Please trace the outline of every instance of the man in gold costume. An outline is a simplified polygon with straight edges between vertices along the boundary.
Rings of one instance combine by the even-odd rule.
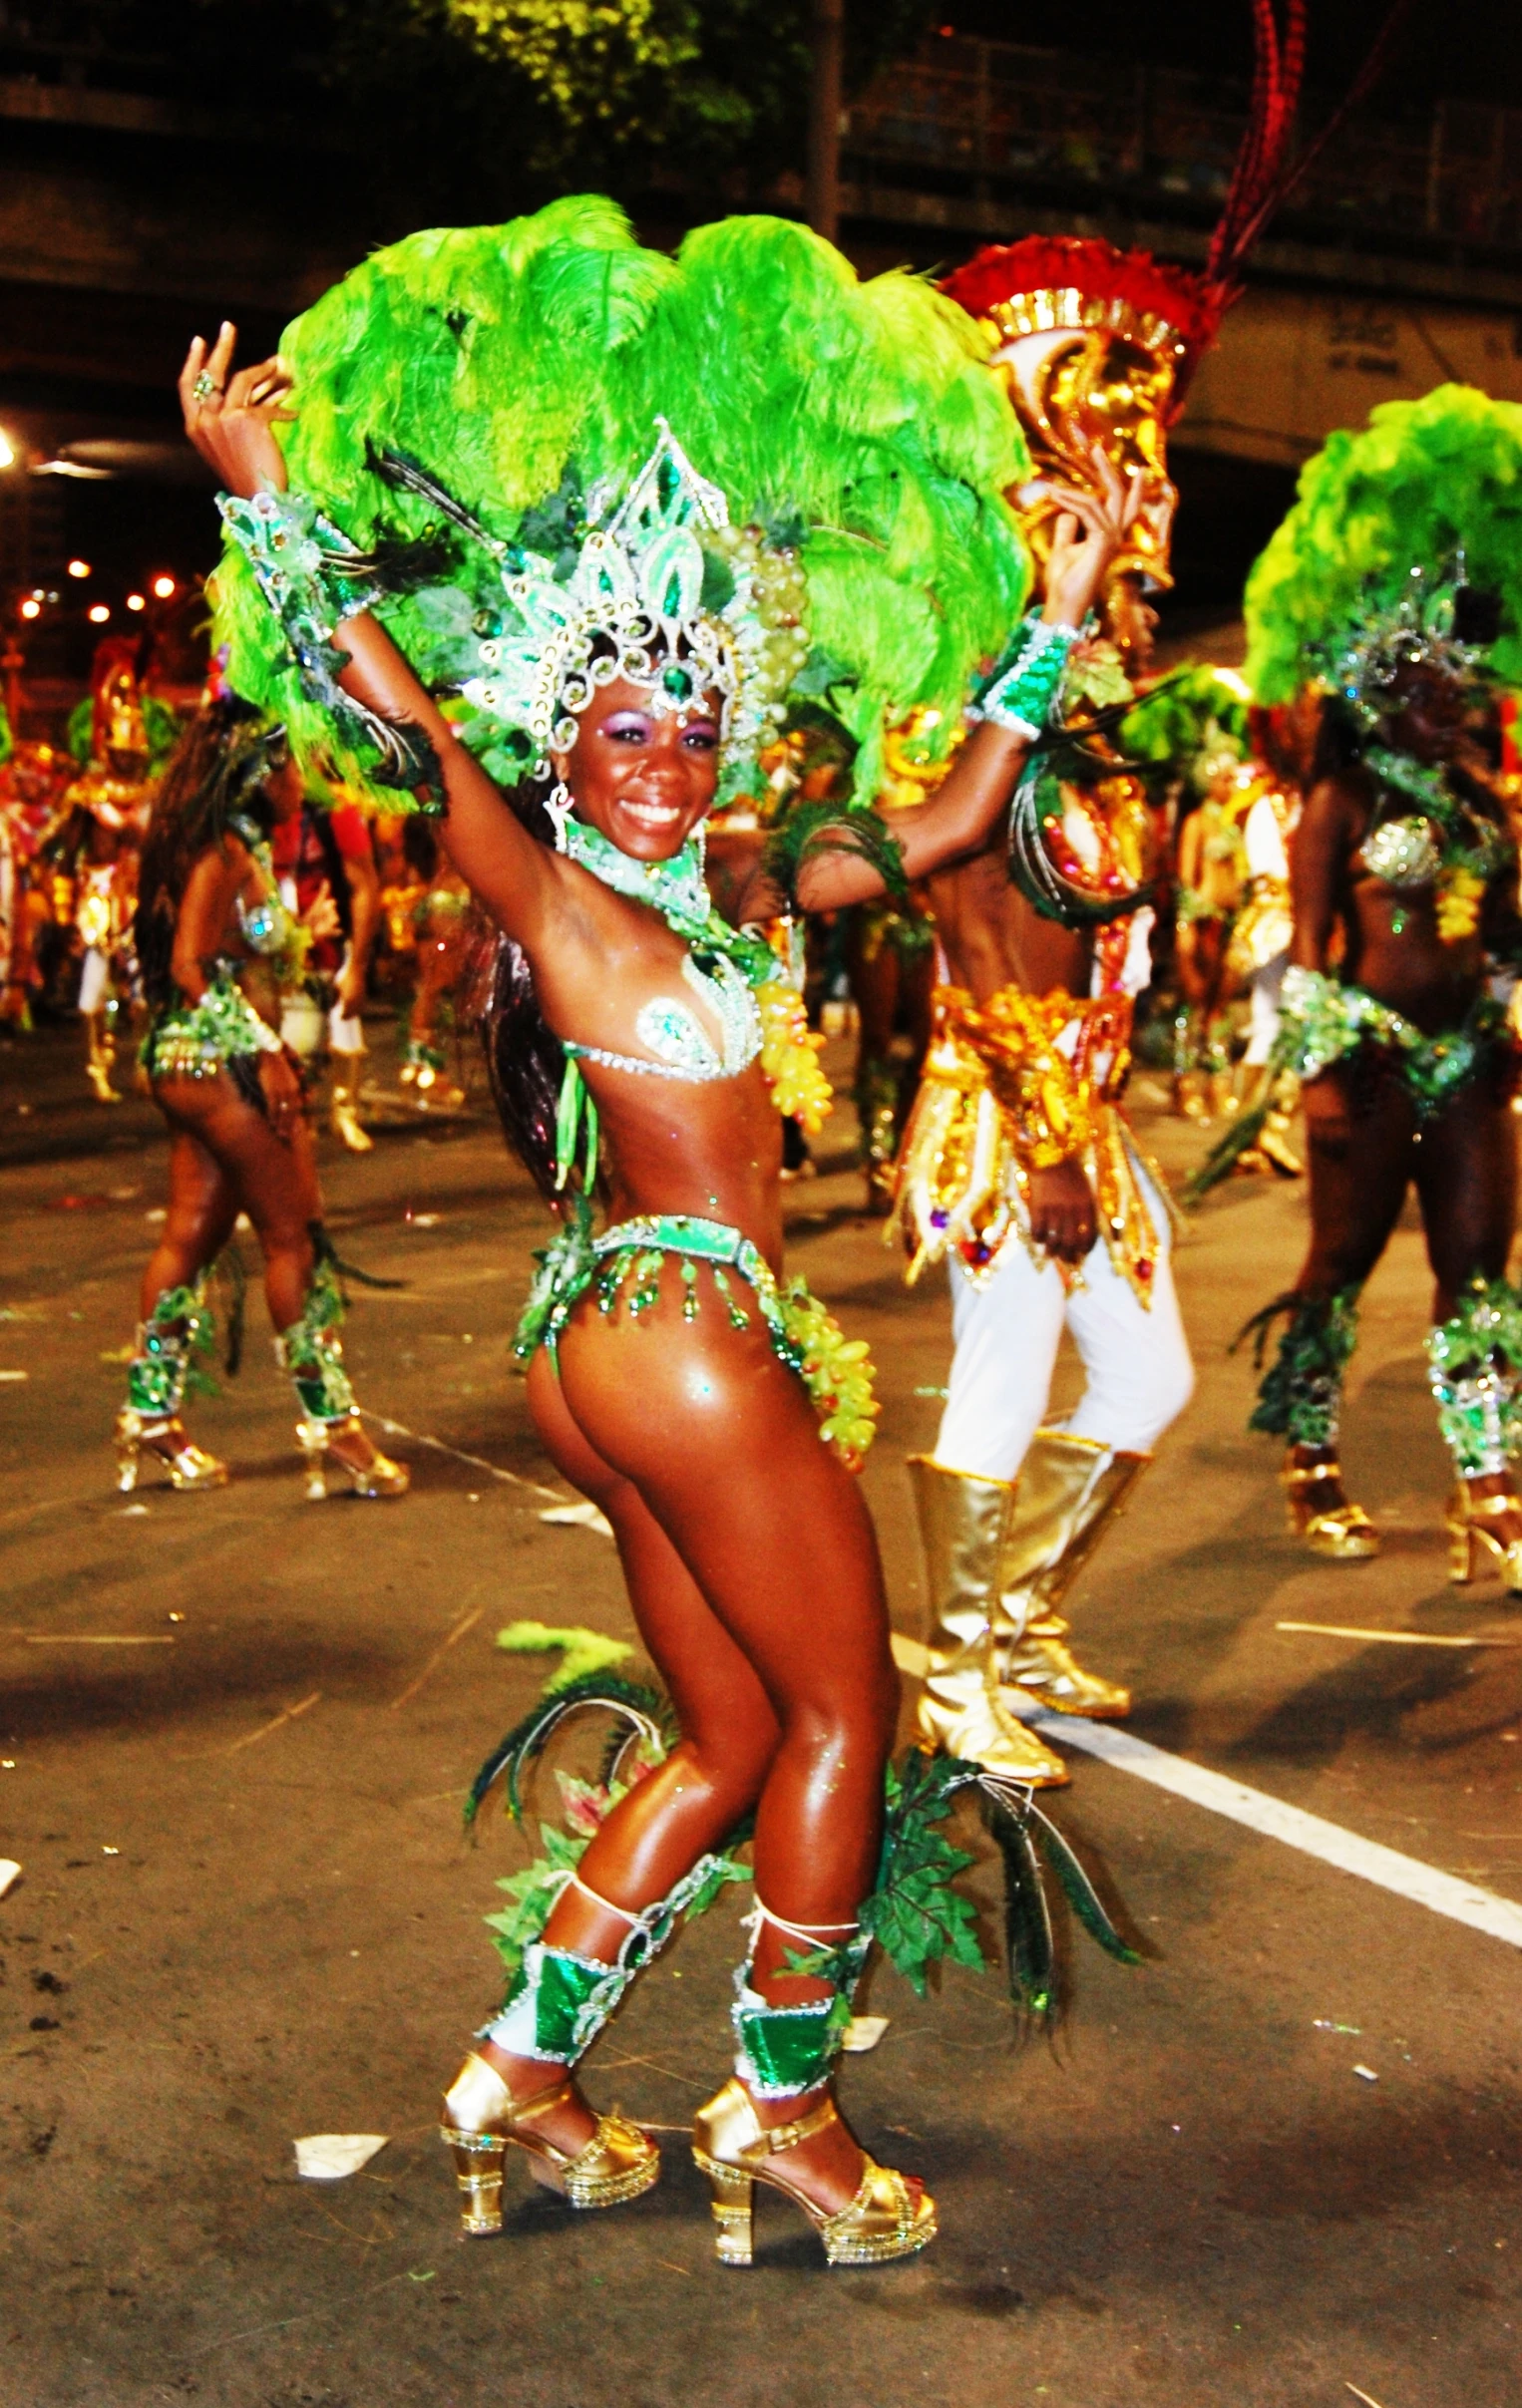
[[[56,850],[73,869],[72,917],[83,954],[78,1006],[87,1036],[86,1075],[96,1101],[109,1104],[121,1100],[111,1078],[117,1054],[117,1017],[130,1002],[135,975],[133,932],[139,852],[152,801],[150,740],[139,681],[124,652],[103,644],[97,657],[89,765],[62,797],[66,822]]]
[[[1121,1112],[1134,998],[1149,981],[1151,910],[1144,898],[1153,834],[1144,791],[1099,733],[1051,751],[1015,804],[1007,860],[1001,844],[930,881],[946,968],[925,1075],[901,1156],[895,1217],[911,1256],[910,1278],[944,1257],[951,1281],[955,1348],[935,1454],[912,1462],[936,1618],[919,1728],[946,1750],[1043,1786],[1067,1780],[1064,1762],[1025,1721],[1037,1709],[1106,1719],[1127,1713],[1130,1693],[1077,1663],[1062,1608],[1065,1593],[1193,1389],[1193,1373],[1170,1270],[1171,1218],[1159,1174],[1145,1163]],[[991,334],[993,359],[1027,435],[1036,477],[1015,496],[1040,576],[1061,507],[1052,487],[1130,488],[1136,515],[1102,588],[1097,623],[1068,655],[1060,712],[1075,728],[1127,700],[1148,658],[1154,621],[1147,595],[1167,584],[1175,491],[1166,474],[1165,436],[1193,359],[1211,336],[1217,304],[1199,280],[1097,241],[1035,239],[982,252],[946,287]],[[1087,1374],[1083,1398],[1060,1422],[1048,1419],[1051,1376],[1065,1326]]]

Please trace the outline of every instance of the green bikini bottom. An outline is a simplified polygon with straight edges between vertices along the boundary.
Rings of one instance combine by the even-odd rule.
[[[800,1278],[780,1283],[755,1243],[732,1225],[688,1215],[641,1215],[615,1224],[594,1237],[586,1207],[581,1205],[537,1259],[539,1266],[515,1340],[515,1354],[526,1364],[543,1345],[558,1368],[558,1337],[584,1294],[594,1289],[600,1313],[611,1318],[622,1301],[634,1320],[655,1306],[668,1258],[680,1261],[683,1320],[695,1320],[700,1308],[699,1270],[704,1267],[733,1328],[749,1328],[752,1314],[730,1274],[746,1285],[779,1359],[801,1378],[821,1419],[821,1436],[854,1470],[872,1442],[878,1409],[873,1392],[873,1369],[865,1341],[851,1341]]]

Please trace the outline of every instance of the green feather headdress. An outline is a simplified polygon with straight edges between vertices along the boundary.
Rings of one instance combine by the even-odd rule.
[[[281,431],[292,484],[367,553],[425,564],[376,606],[426,684],[450,703],[461,735],[500,783],[515,783],[539,764],[558,719],[533,681],[534,626],[584,582],[588,540],[608,530],[644,470],[655,474],[670,525],[645,519],[631,556],[637,574],[660,572],[695,666],[724,662],[729,748],[723,793],[755,788],[757,750],[798,711],[832,713],[856,748],[855,795],[869,801],[880,783],[882,731],[923,703],[954,725],[978,663],[1002,648],[1027,594],[1028,558],[1003,494],[1029,471],[1020,435],[969,318],[919,278],[897,272],[862,283],[840,253],[796,223],[736,217],[694,231],[673,260],[640,247],[611,201],[576,197],[501,227],[423,232],[372,256],[291,325],[281,345],[295,378],[296,425]],[[303,754],[334,742],[324,714],[302,695],[293,662],[241,554],[229,547],[216,578],[217,623],[234,688],[281,715]]]
[[[1456,561],[1468,583],[1499,598],[1502,632],[1486,652],[1487,666],[1506,684],[1522,684],[1522,406],[1494,399],[1473,388],[1449,383],[1414,402],[1382,403],[1361,432],[1337,431],[1301,473],[1297,502],[1250,572],[1244,601],[1249,643],[1245,674],[1260,702],[1285,703],[1310,679],[1320,677],[1352,700],[1378,683],[1405,644],[1464,669],[1472,665],[1472,647],[1457,643],[1450,618]]]

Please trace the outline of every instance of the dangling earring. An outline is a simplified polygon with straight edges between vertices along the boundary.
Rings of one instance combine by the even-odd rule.
[[[554,826],[556,851],[564,856],[569,850],[568,824],[573,813],[573,801],[569,789],[563,780],[558,780],[553,790],[545,799],[545,809]]]

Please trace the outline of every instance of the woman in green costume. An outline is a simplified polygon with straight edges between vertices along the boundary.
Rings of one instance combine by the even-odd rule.
[[[1277,1061],[1305,1080],[1313,1228],[1309,1258],[1294,1291],[1258,1318],[1261,1331],[1282,1311],[1289,1323],[1252,1424],[1289,1442],[1284,1477],[1294,1526],[1316,1553],[1341,1560],[1373,1555],[1379,1536],[1342,1487],[1336,1451],[1341,1377],[1354,1343],[1356,1297],[1383,1251],[1410,1187],[1418,1198],[1435,1282],[1429,1376],[1456,1479],[1446,1517],[1455,1581],[1492,1560],[1512,1590],[1522,1590],[1522,1508],[1510,1466],[1522,1434],[1522,1299],[1505,1277],[1516,1215],[1515,1033],[1510,1004],[1519,960],[1516,857],[1495,775],[1495,677],[1514,681],[1522,664],[1522,409],[1452,385],[1415,402],[1381,406],[1361,435],[1338,435],[1304,473],[1297,505],[1255,568],[1248,587],[1249,677],[1263,703],[1289,703],[1313,681],[1322,695],[1321,759],[1292,851],[1295,928]]]
[[[192,350],[181,385],[189,432],[227,486],[221,603],[234,680],[378,777],[441,802],[444,847],[505,933],[493,1054],[507,1120],[562,1215],[521,1332],[535,1420],[552,1459],[612,1523],[640,1631],[679,1712],[682,1742],[604,1821],[445,2101],[470,2232],[498,2230],[508,2147],[580,2207],[614,2205],[656,2179],[654,2143],[585,2103],[571,2072],[636,1971],[710,1880],[712,1851],[753,1810],[757,1910],[734,2009],[738,2075],[698,2117],[694,2145],[713,2182],[720,2256],[748,2263],[751,2184],[780,2186],[820,2230],[832,2262],[869,2262],[917,2251],[936,2230],[924,2188],[869,2160],[836,2113],[830,2075],[865,1950],[857,1914],[874,1877],[897,1692],[876,1537],[849,1468],[872,1436],[865,1354],[781,1268],[780,1122],[808,1049],[780,959],[751,927],[777,916],[792,867],[806,907],[839,908],[976,845],[1005,808],[1126,512],[1074,496],[1044,621],[1019,622],[1027,562],[1000,491],[1019,477],[1019,438],[964,319],[908,276],[860,286],[840,255],[795,225],[741,219],[700,230],[674,262],[639,249],[610,203],[571,201],[509,227],[417,236],[365,264],[288,331],[281,360],[231,376],[233,332]],[[832,714],[857,754],[857,793],[876,793],[883,728],[923,701],[958,717],[980,660],[994,659],[977,727],[937,798],[890,830],[865,812],[796,822],[789,851],[731,876],[732,919],[714,910],[703,875],[704,815],[755,776],[758,752],[799,701]]]
[[[323,1220],[314,1145],[298,1064],[278,1036],[282,991],[299,976],[307,932],[283,902],[271,860],[270,835],[301,809],[303,786],[282,728],[234,696],[208,702],[189,728],[166,769],[143,854],[135,934],[151,1018],[142,1058],[171,1134],[169,1203],[164,1225],[143,1276],[139,1335],[116,1428],[120,1488],[135,1488],[146,1462],[186,1492],[222,1486],[227,1467],[189,1440],[182,1417],[184,1399],[215,1342],[206,1288],[212,1266],[245,1212],[258,1238],[278,1361],[292,1378],[301,1412],[297,1428],[309,1499],[322,1499],[334,1466],[344,1487],[370,1499],[403,1495],[410,1475],[375,1449],[360,1420],[341,1354],[343,1299]]]

